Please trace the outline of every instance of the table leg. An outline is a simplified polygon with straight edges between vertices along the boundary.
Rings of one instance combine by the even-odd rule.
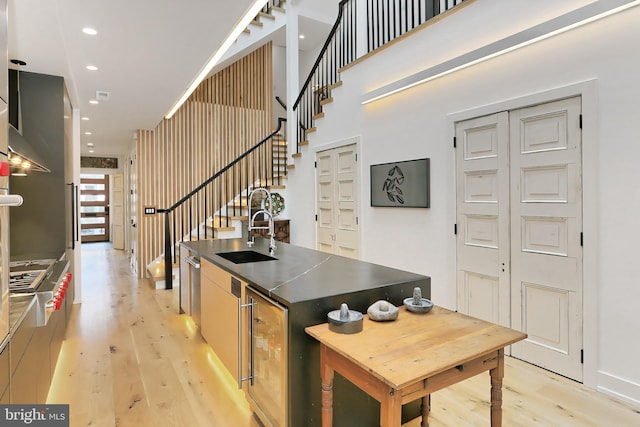
[[[381,403],[380,423],[381,427],[401,427],[402,411],[401,393],[391,388],[388,395]]]
[[[502,383],[504,375],[504,348],[498,350],[498,366],[490,370],[491,386],[491,427],[502,427]]]
[[[333,410],[332,406],[333,396],[333,389],[334,369],[326,364],[326,353],[327,347],[323,344],[321,344],[320,359],[321,374],[322,392],[321,397],[322,401],[321,412],[322,427],[332,427]]]
[[[429,427],[429,423],[428,418],[430,410],[430,395],[427,395],[422,398],[421,405],[421,414],[422,418],[421,423],[421,427]]]

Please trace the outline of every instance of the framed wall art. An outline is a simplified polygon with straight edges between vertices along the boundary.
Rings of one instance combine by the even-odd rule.
[[[371,207],[393,207],[430,208],[430,158],[420,159],[372,165],[370,166],[371,202]]]

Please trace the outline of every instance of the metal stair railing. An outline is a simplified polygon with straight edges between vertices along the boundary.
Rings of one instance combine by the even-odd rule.
[[[172,289],[172,267],[176,259],[175,247],[179,241],[213,238],[214,227],[209,234],[207,222],[211,217],[215,228],[217,213],[220,219],[218,225],[223,226],[223,216],[225,220],[224,226],[230,226],[230,216],[242,216],[244,209],[250,209],[242,194],[247,194],[252,186],[281,185],[287,173],[286,162],[282,165],[278,160],[278,147],[282,140],[286,138],[284,124],[287,120],[279,117],[277,127],[272,133],[218,171],[168,208],[157,210],[165,215],[164,244],[165,289]],[[239,203],[230,205],[237,198]]]
[[[341,0],[339,4],[338,16],[293,106],[298,118],[299,124],[296,139],[296,152],[299,153],[301,142],[306,141],[307,133],[314,128],[315,119],[322,111],[323,100],[331,98],[331,91],[340,80],[340,69],[358,58],[358,43],[366,43],[366,53],[371,52],[421,25],[429,20],[462,3],[464,0]],[[357,23],[358,13],[365,13],[366,19],[365,40],[359,41]],[[358,11],[356,5],[364,4],[364,11]]]

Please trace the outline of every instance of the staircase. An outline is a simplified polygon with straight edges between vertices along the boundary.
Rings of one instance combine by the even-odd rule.
[[[157,210],[165,215],[165,253],[149,265],[148,270],[156,282],[171,290],[174,274],[170,273],[175,265],[177,243],[183,240],[196,240],[212,238],[232,238],[242,236],[242,222],[248,220],[249,215],[248,196],[253,188],[283,189],[287,171],[295,168],[295,161],[303,156],[302,148],[309,144],[309,137],[317,130],[316,122],[325,116],[324,106],[333,102],[333,91],[341,86],[340,73],[343,68],[362,58],[361,50],[366,55],[460,4],[465,0],[417,0],[410,2],[395,0],[368,0],[363,10],[356,10],[356,0],[340,0],[338,16],[292,108],[297,118],[296,147],[292,163],[287,162],[286,138],[282,135],[284,119],[279,119],[277,130],[199,186],[170,208]],[[263,27],[263,21],[275,19],[272,12],[277,11],[283,13],[284,0],[270,0],[245,31],[249,35],[252,29]],[[366,29],[357,29],[358,14],[366,16]],[[178,208],[188,211],[187,218],[176,219]],[[356,43],[366,43],[366,49],[359,50]]]
[[[178,261],[177,252],[178,244],[182,241],[189,241],[218,238],[237,238],[242,236],[243,228],[243,221],[248,221],[251,209],[248,205],[248,198],[253,188],[264,187],[270,190],[285,190],[287,174],[287,145],[284,124],[287,120],[280,117],[276,130],[205,181],[169,208],[159,209],[158,213],[165,214],[165,251],[147,266],[147,270],[155,284],[156,288],[172,289],[173,279],[177,277]]]
[[[340,74],[343,68],[349,65],[411,31],[418,29],[430,20],[460,5],[465,0],[415,0],[410,2],[397,0],[368,0],[359,11],[356,7],[357,0],[340,0],[337,18],[293,106],[298,120],[298,131],[296,137],[296,152],[291,156],[296,159],[303,157],[301,148],[309,144],[309,136],[317,130],[316,121],[324,117],[323,105],[333,102],[333,91],[342,85]],[[365,15],[366,28],[357,28],[358,17]],[[289,169],[295,169],[295,162],[289,165]],[[367,46],[357,46],[364,43]]]

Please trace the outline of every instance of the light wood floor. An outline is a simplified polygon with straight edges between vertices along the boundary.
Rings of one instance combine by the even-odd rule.
[[[258,427],[241,392],[237,390],[232,379],[200,337],[189,317],[177,314],[177,291],[155,290],[149,281],[136,279],[131,272],[127,255],[122,251],[113,250],[109,244],[82,244],[82,285],[83,303],[74,306],[67,334],[47,402],[70,404],[71,426],[113,426]],[[640,408],[632,408],[574,382],[507,357],[503,393],[503,426],[640,426]],[[481,375],[432,395],[431,427],[452,426],[489,426],[489,376]],[[418,427],[420,422],[414,421],[407,426]]]

